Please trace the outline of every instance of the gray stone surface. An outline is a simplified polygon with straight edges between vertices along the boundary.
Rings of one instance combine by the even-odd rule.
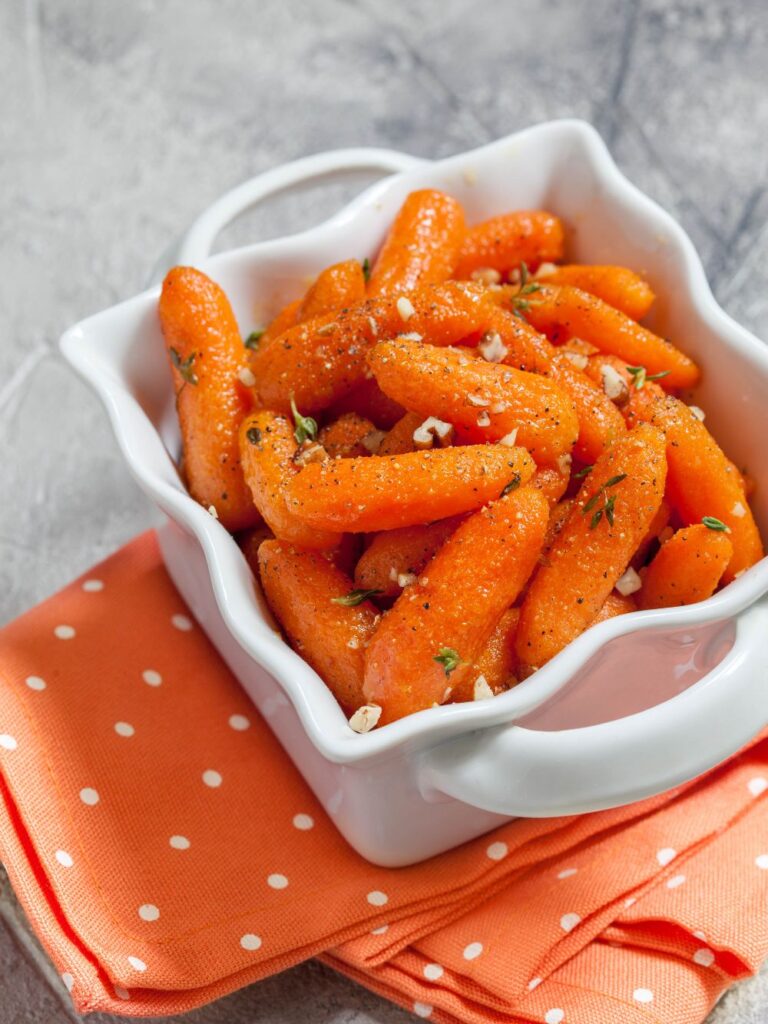
[[[156,257],[201,207],[225,189],[263,168],[321,149],[362,144],[393,146],[426,156],[447,155],[545,118],[576,115],[590,119],[603,132],[628,175],[680,219],[699,247],[717,297],[733,315],[758,333],[768,331],[767,73],[768,11],[763,0],[642,0],[622,3],[601,0],[429,0],[417,5],[401,0],[167,0],[3,0],[0,9],[0,209],[3,234],[0,266],[0,622],[12,618],[151,522],[152,514],[123,468],[103,412],[86,388],[59,364],[55,339],[68,324],[140,289]],[[346,1021],[397,1023],[406,1015],[316,965],[306,965],[188,1017],[189,1021],[300,1021],[310,1006],[317,1024]],[[6,893],[0,900],[0,1021],[65,1021],[73,1018]],[[224,240],[267,237],[317,221],[344,199],[347,188],[282,201],[250,217]],[[768,1018],[767,978],[741,985],[720,1003],[711,1024],[756,1024]]]

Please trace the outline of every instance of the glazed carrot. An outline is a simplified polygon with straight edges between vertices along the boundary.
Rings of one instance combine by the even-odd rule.
[[[456,703],[482,699],[488,695],[488,690],[495,695],[516,685],[514,641],[519,617],[519,608],[510,608],[502,615],[483,649],[476,659],[471,669],[454,689],[451,698]]]
[[[382,455],[396,455],[414,451],[418,448],[412,436],[425,419],[421,414],[408,412],[404,414],[388,432],[384,438],[377,454]]]
[[[604,390],[573,363],[566,353],[557,353],[552,359],[550,377],[565,389],[574,403],[578,417],[579,431],[573,452],[578,459],[588,464],[593,464],[611,443],[625,434],[626,430],[624,419],[616,406],[606,394]]]
[[[571,285],[596,297],[635,320],[640,320],[649,310],[654,300],[654,294],[646,281],[631,270],[623,266],[570,264],[557,267],[544,273],[542,267],[536,277],[537,282],[559,285]]]
[[[660,549],[644,574],[643,585],[637,596],[639,605],[642,609],[680,606],[694,603],[704,600],[713,594],[733,553],[731,541],[724,532],[716,532],[701,523],[678,530]]]
[[[575,499],[571,498],[560,500],[551,510],[544,542],[542,546],[541,559],[542,563],[546,561],[546,556],[559,533],[560,533],[568,519],[575,503]]]
[[[570,398],[558,385],[544,377],[500,364],[467,358],[460,352],[402,339],[381,343],[370,353],[369,364],[382,390],[410,410],[433,416],[466,429],[475,440],[497,441],[517,429],[517,442],[528,449],[537,460],[552,460],[570,449],[578,433],[578,421]]]
[[[574,335],[593,344],[602,351],[614,354],[625,360],[628,365],[645,367],[649,376],[665,372],[664,385],[671,388],[688,388],[696,384],[699,376],[698,367],[691,359],[671,344],[596,297],[571,286],[555,286],[543,285],[532,297],[525,314],[532,326],[556,340],[565,340]]]
[[[524,487],[492,502],[462,523],[429,563],[428,572],[417,584],[407,587],[378,627],[366,654],[364,690],[367,699],[383,707],[382,721],[390,721],[449,699],[453,690],[463,682],[490,637],[501,615],[514,601],[535,564],[547,525],[548,503],[536,488]]]
[[[478,341],[479,352],[487,358],[493,358],[494,351],[500,351],[494,343],[494,334],[498,335],[499,341],[504,350],[504,355],[495,360],[528,372],[549,373],[552,357],[555,351],[547,338],[536,330],[524,320],[508,311],[489,303],[492,311],[484,325],[484,332]]]
[[[184,453],[185,473],[191,495],[206,508],[213,508],[221,522],[230,530],[243,529],[256,523],[259,517],[243,477],[238,441],[238,427],[253,404],[252,393],[239,381],[238,374],[245,365],[245,349],[230,305],[222,289],[202,272],[190,267],[176,267],[169,271],[163,283],[159,304],[160,321],[171,364]]]
[[[285,417],[265,409],[249,415],[242,423],[239,439],[243,470],[253,501],[266,522],[278,538],[304,547],[328,549],[335,546],[340,540],[339,534],[307,526],[303,521],[294,516],[286,504],[286,495],[289,482],[297,473],[299,468],[294,461],[298,448],[294,435],[294,425]]]
[[[466,230],[463,209],[456,199],[436,190],[429,189],[413,192],[407,197],[392,225],[372,269],[368,285],[369,294],[373,296],[398,294],[410,291],[420,285],[444,281],[453,275]]]
[[[666,394],[652,382],[647,382],[641,390],[633,386],[625,412],[629,424],[641,421],[652,423],[665,433],[667,441],[667,457],[669,465],[668,498],[686,525],[699,523],[705,515],[721,520],[728,529],[734,552],[723,578],[724,584],[763,558],[763,545],[739,478],[734,474],[732,466],[706,427],[683,402]]]
[[[259,549],[260,577],[266,600],[292,646],[318,673],[347,713],[363,704],[364,652],[378,621],[378,610],[368,601],[352,606],[337,603],[334,599],[347,596],[354,588],[350,579],[320,553],[297,549],[283,541],[265,541]]]
[[[267,344],[261,343],[252,356],[251,367],[257,379],[256,392],[262,406],[288,412],[292,395],[303,412],[311,414],[337,402],[365,380],[367,352],[379,338],[405,333],[442,345],[455,344],[474,332],[478,339],[496,313],[483,288],[450,281],[447,285],[422,288],[407,297],[380,297],[338,314],[318,317],[293,327]]]
[[[662,500],[666,475],[665,443],[663,433],[644,423],[614,443],[600,458],[584,481],[567,522],[556,538],[532,582],[522,606],[516,644],[518,659],[530,670],[543,665],[580,634],[595,618],[646,532]]]
[[[382,597],[389,598],[399,596],[404,586],[415,582],[415,577],[420,576],[426,565],[461,522],[461,517],[454,516],[424,525],[416,525],[377,533],[358,561],[354,574],[355,586],[361,589],[379,591]]]
[[[627,596],[622,595],[616,591],[612,591],[608,596],[594,619],[589,625],[591,626],[614,617],[632,612],[637,610],[637,604],[631,595]]]
[[[458,278],[469,278],[473,272],[491,269],[506,274],[524,262],[533,270],[542,262],[559,261],[563,257],[564,237],[563,227],[559,219],[547,211],[515,211],[495,217],[474,226],[467,231],[461,250],[461,255],[454,274]]]
[[[552,509],[556,506],[567,489],[570,479],[571,458],[566,454],[554,463],[543,463],[539,465],[532,479],[531,484],[543,493]]]
[[[381,391],[373,377],[363,379],[339,399],[331,405],[327,411],[328,415],[333,418],[349,413],[355,413],[371,420],[379,430],[389,431],[405,413],[404,409]]]
[[[332,458],[344,458],[365,456],[371,454],[372,449],[366,446],[365,439],[371,439],[371,443],[375,442],[377,432],[373,423],[369,420],[354,413],[346,413],[321,428],[318,434],[317,441],[325,450],[328,456]]]
[[[312,529],[360,532],[370,532],[429,522],[473,510],[498,496],[505,488],[526,483],[533,474],[534,464],[526,450],[496,445],[483,445],[421,451],[395,456],[371,456],[366,458],[335,460],[307,465],[291,481],[288,488],[288,509]]]
[[[301,322],[330,313],[334,313],[346,307],[358,305],[365,300],[366,286],[362,265],[356,260],[347,260],[324,269],[318,276],[305,295],[297,312],[296,321]]]

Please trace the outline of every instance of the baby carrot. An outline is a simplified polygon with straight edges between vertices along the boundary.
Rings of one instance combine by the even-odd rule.
[[[413,192],[407,197],[393,223],[371,271],[368,289],[370,295],[389,295],[409,292],[419,285],[441,282],[452,276],[465,234],[465,220],[461,205],[452,197],[436,190],[428,189]]]
[[[241,425],[239,439],[243,470],[255,505],[277,538],[309,548],[332,548],[340,541],[339,534],[310,527],[294,515],[285,503],[289,482],[299,469],[294,460],[298,450],[293,424],[285,417],[267,410],[260,410],[248,416]]]
[[[646,382],[642,388],[632,387],[625,413],[629,424],[641,421],[652,423],[666,434],[669,467],[668,498],[686,525],[700,523],[704,517],[712,517],[721,521],[733,546],[733,554],[723,578],[725,584],[761,559],[764,553],[760,536],[741,484],[730,463],[706,427],[683,402],[666,394],[652,382]]]
[[[378,591],[382,597],[389,598],[399,596],[405,585],[410,585],[420,575],[430,560],[461,522],[461,517],[454,516],[424,525],[418,525],[383,531],[375,535],[357,563],[354,574],[355,586],[361,589]]]
[[[643,585],[637,596],[640,607],[644,609],[687,605],[704,600],[713,594],[733,554],[732,544],[727,534],[713,531],[703,524],[697,524],[679,530],[661,547],[644,574]]]
[[[326,558],[317,552],[297,549],[282,541],[272,540],[263,542],[258,551],[261,582],[267,602],[293,648],[316,670],[347,713],[363,704],[364,653],[378,620],[378,610],[367,600],[352,604],[338,602],[354,591],[352,581]]]
[[[318,434],[317,440],[330,458],[344,458],[365,456],[372,453],[365,443],[366,439],[378,434],[374,425],[370,420],[353,413],[346,413],[321,428]]]
[[[551,378],[565,389],[575,404],[580,430],[572,453],[581,461],[591,465],[613,441],[625,434],[626,426],[622,415],[603,389],[573,363],[566,353],[556,353],[552,360],[550,372]]]
[[[616,441],[599,459],[585,479],[566,524],[557,536],[532,582],[522,606],[516,644],[518,658],[530,670],[542,666],[574,639],[594,620],[647,530],[662,500],[666,475],[665,443],[663,433],[644,423]]]
[[[635,320],[640,320],[648,311],[654,300],[654,294],[646,281],[631,270],[623,266],[570,264],[553,268],[542,274],[542,267],[536,277],[537,282],[559,285],[571,285],[596,297]]]
[[[366,699],[383,707],[382,721],[389,721],[448,700],[454,688],[461,684],[490,637],[501,615],[514,601],[535,564],[546,527],[548,512],[547,502],[535,488],[526,487],[503,496],[464,521],[433,558],[420,582],[406,588],[379,626],[367,650],[364,683]]]
[[[503,614],[483,649],[476,659],[471,669],[454,689],[451,698],[454,703],[484,699],[489,691],[495,695],[516,685],[514,641],[519,617],[519,608],[510,608]]]
[[[668,501],[664,497],[651,523],[645,536],[634,553],[631,564],[635,569],[639,569],[647,562],[649,553],[654,544],[668,527],[672,511]],[[669,475],[669,464],[668,466],[668,477]]]
[[[534,270],[540,262],[559,261],[563,257],[564,235],[562,224],[556,216],[545,211],[513,211],[490,219],[469,228],[466,234],[455,274],[456,278],[469,278],[473,272],[490,269],[506,274],[524,262]]]
[[[570,449],[578,434],[578,423],[572,401],[557,384],[540,375],[532,374],[505,365],[467,358],[460,352],[400,339],[378,344],[369,356],[369,365],[381,388],[410,410],[430,415],[464,428],[475,441],[485,440],[496,441],[517,430],[517,443],[527,448],[537,460],[552,460]]]
[[[311,414],[337,402],[365,381],[367,352],[379,338],[404,333],[442,345],[451,345],[475,333],[478,339],[495,312],[482,287],[448,281],[446,285],[421,288],[406,297],[383,296],[335,315],[327,314],[294,326],[266,344],[261,342],[251,358],[251,367],[257,380],[256,393],[263,406],[287,413],[292,397],[303,412]]]
[[[363,269],[358,260],[348,260],[328,267],[320,273],[303,298],[296,317],[297,323],[330,313],[334,313],[346,307],[358,305],[365,300],[366,286]]]
[[[697,384],[699,369],[692,360],[669,342],[638,324],[628,316],[594,296],[568,285],[558,286],[543,285],[528,299],[525,317],[537,329],[560,341],[575,335],[593,344],[602,351],[614,354],[625,360],[627,365],[645,367],[648,375],[665,374],[664,385],[671,388],[687,388]]]
[[[183,446],[185,473],[191,495],[206,508],[213,508],[223,525],[233,531],[253,525],[259,518],[243,476],[238,441],[239,424],[254,403],[251,393],[239,380],[238,374],[245,365],[246,356],[239,330],[230,305],[222,289],[202,272],[190,267],[175,267],[169,271],[163,283],[159,305],[160,321],[171,364]]]
[[[399,455],[335,460],[307,465],[291,481],[288,487],[288,507],[290,512],[313,529],[359,532],[372,532],[425,523],[473,510],[495,498],[504,490],[526,483],[534,473],[534,463],[525,449],[496,445],[481,445],[428,450]]]

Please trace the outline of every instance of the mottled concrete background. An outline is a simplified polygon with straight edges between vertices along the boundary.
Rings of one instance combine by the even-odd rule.
[[[429,0],[418,5],[396,0],[12,0],[0,2],[0,480],[0,622],[17,615],[150,523],[153,516],[124,469],[100,405],[55,357],[56,339],[69,323],[140,290],[156,257],[197,211],[222,191],[261,169],[320,149],[361,144],[392,146],[430,157],[450,154],[547,118],[576,115],[590,120],[601,130],[627,174],[681,220],[699,248],[716,295],[730,313],[757,332],[768,336],[768,143],[768,10],[764,0],[641,0],[637,3],[588,0]],[[300,1022],[311,1007],[313,1022],[404,1022],[408,1016],[316,965],[307,965],[185,1018],[199,1022]],[[73,1017],[7,895],[0,899],[0,1022],[65,1021]],[[346,189],[279,202],[237,228],[229,240],[268,237],[318,221],[345,197]],[[711,1024],[763,1024],[768,1018],[768,979],[745,984],[723,999]]]

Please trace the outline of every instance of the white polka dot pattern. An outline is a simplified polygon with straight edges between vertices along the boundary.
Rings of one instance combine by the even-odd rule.
[[[206,769],[202,775],[202,779],[205,785],[210,788],[217,788],[222,785],[223,779],[222,775],[218,771],[211,769]]]
[[[251,951],[256,951],[262,946],[262,940],[258,935],[251,933],[247,933],[240,937],[240,945],[244,950]]]
[[[413,1005],[413,1011],[416,1016],[426,1019],[430,1017],[433,1011],[433,1006],[429,1004],[419,1001],[415,1001]]]
[[[368,903],[374,906],[382,906],[388,903],[388,896],[383,892],[375,890],[368,893],[366,897]]]
[[[229,724],[232,729],[236,731],[246,731],[250,726],[250,721],[246,716],[239,714],[232,714],[229,719]]]
[[[71,625],[65,624],[59,624],[54,629],[54,634],[58,639],[67,640],[74,638],[76,635],[76,630]]]
[[[82,590],[86,592],[93,593],[102,591],[104,588],[104,584],[102,580],[92,578],[84,581],[82,585]]]
[[[581,923],[581,917],[576,913],[570,912],[572,913],[567,913],[560,918],[560,927],[566,932],[570,932]]]
[[[153,669],[147,669],[142,672],[142,677],[145,683],[156,688],[162,684],[162,677],[159,672]]]
[[[11,734],[0,734],[0,748],[1,748],[7,751],[15,751],[18,745],[17,740]]]
[[[180,850],[186,850],[190,848],[191,844],[189,839],[182,835],[172,835],[169,839],[169,844],[173,849]]]
[[[544,1018],[545,1024],[561,1024],[565,1019],[565,1013],[562,1008],[556,1007],[557,1008],[552,1008],[546,1011]]]
[[[423,973],[425,978],[430,981],[436,981],[440,979],[444,972],[443,967],[435,963],[429,963],[423,967]]]
[[[187,632],[193,630],[193,624],[190,618],[183,614],[174,614],[171,619],[172,625],[177,629],[183,632]]]
[[[638,1002],[644,1004],[651,1003],[654,998],[653,992],[646,988],[641,988],[634,989],[633,995],[633,999]]]
[[[494,861],[499,861],[506,857],[508,851],[508,847],[506,843],[502,841],[496,841],[487,846],[486,853],[488,858]]]
[[[45,680],[38,676],[31,675],[26,678],[25,682],[28,688],[35,691],[42,691],[46,689],[47,685]]]
[[[476,941],[467,945],[464,949],[462,954],[465,960],[471,961],[479,957],[483,952],[484,947],[483,947],[482,943]]]
[[[293,821],[293,825],[297,830],[304,831],[310,831],[314,826],[314,820],[309,814],[299,813],[294,816]]]
[[[73,866],[74,862],[72,857],[67,851],[60,849],[55,852],[55,858],[62,867],[69,868]]]
[[[159,919],[160,913],[158,907],[153,904],[143,904],[138,909],[138,915],[144,922],[153,922]]]
[[[100,797],[98,791],[90,787],[81,788],[79,795],[82,802],[89,806],[94,806],[99,803]]]

